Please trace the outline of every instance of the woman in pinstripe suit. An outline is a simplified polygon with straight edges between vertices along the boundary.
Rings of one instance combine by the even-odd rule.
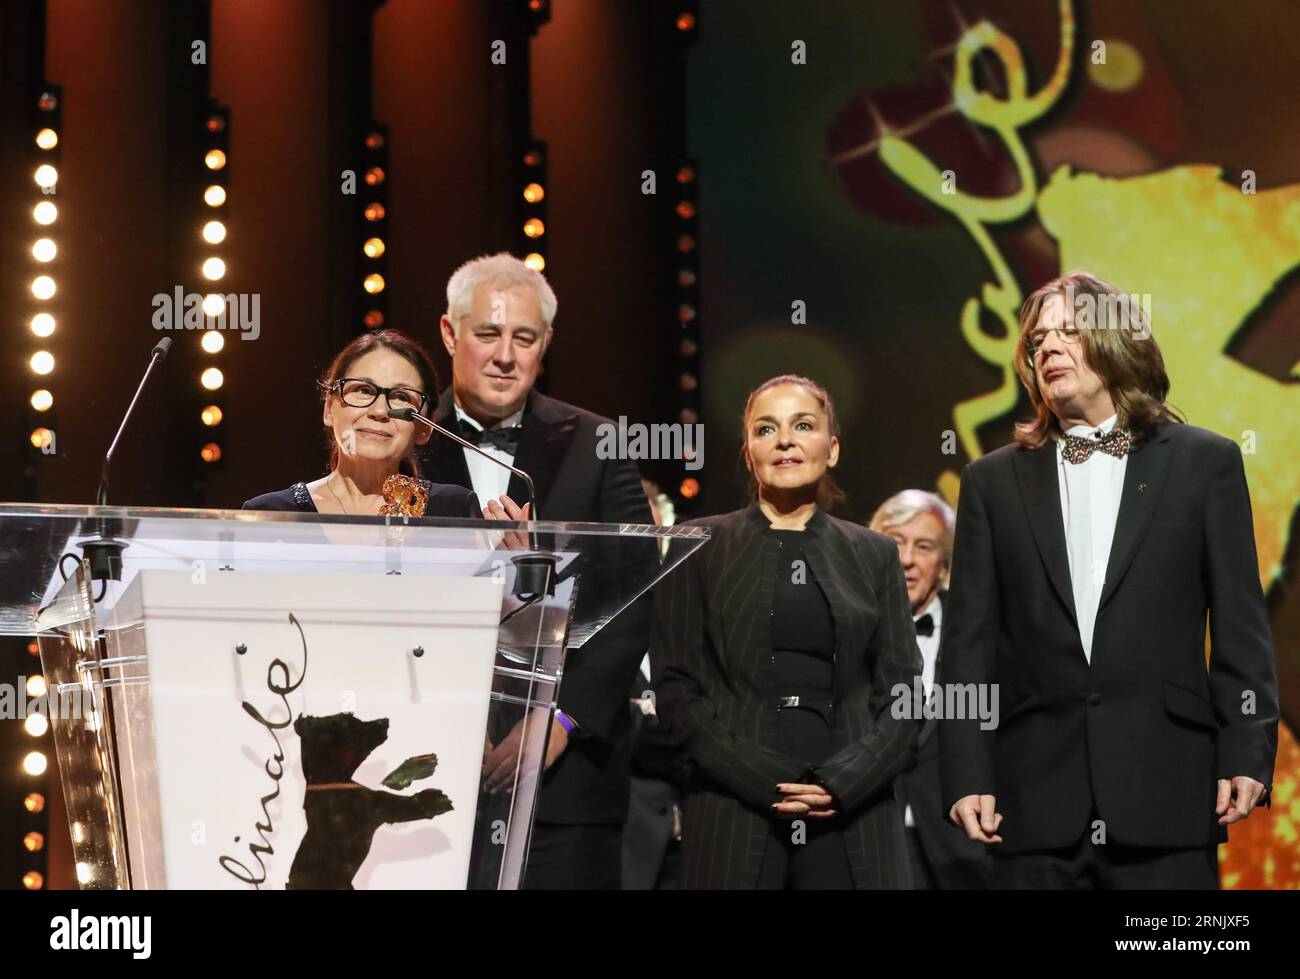
[[[682,883],[691,888],[906,888],[910,885],[908,853],[891,785],[919,731],[919,721],[893,717],[890,691],[919,674],[921,663],[897,547],[890,539],[824,512],[841,495],[829,473],[839,460],[839,439],[833,404],[824,389],[806,378],[784,375],[765,382],[750,395],[744,414],[744,460],[754,483],[755,500],[743,510],[694,522],[712,529],[709,544],[658,587],[652,653],[658,713],[685,754],[689,771],[683,832]]]

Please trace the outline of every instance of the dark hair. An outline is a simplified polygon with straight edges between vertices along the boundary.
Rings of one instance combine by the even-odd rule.
[[[838,438],[841,434],[833,402],[826,389],[807,377],[791,374],[783,374],[766,380],[749,393],[741,418],[742,438],[740,462],[743,467],[745,457],[744,452],[748,437],[748,422],[753,403],[757,396],[774,387],[785,385],[803,386],[813,396],[827,416],[829,435]],[[819,481],[816,498],[817,506],[828,512],[846,499],[846,495],[828,470]],[[747,473],[749,497],[756,496],[759,484],[750,469]]]
[[[380,349],[390,350],[410,363],[419,374],[422,388],[431,400],[437,398],[438,386],[436,369],[429,355],[419,343],[404,334],[392,329],[382,329],[361,334],[347,344],[333,359],[318,383],[321,390],[323,403],[331,397],[334,383],[341,377],[345,377],[352,364],[371,352]],[[328,471],[332,471],[337,466],[339,455],[338,445],[331,433],[328,439],[329,456]],[[418,477],[420,473],[413,442],[412,448],[402,461],[410,470],[409,474]]]
[[[1078,295],[1089,297],[1095,321],[1078,330],[1085,363],[1102,378],[1116,409],[1118,427],[1128,428],[1138,440],[1151,437],[1161,422],[1183,423],[1183,418],[1166,400],[1170,385],[1160,350],[1152,334],[1147,312],[1135,298],[1120,291],[1115,285],[1086,272],[1076,272],[1051,280],[1027,297],[1019,313],[1019,334],[1014,355],[1014,366],[1029,395],[1036,418],[1015,424],[1015,441],[1029,449],[1041,447],[1053,436],[1062,437],[1061,425],[1039,391],[1035,366],[1027,351],[1028,336],[1038,323],[1045,300],[1059,294],[1067,303]]]

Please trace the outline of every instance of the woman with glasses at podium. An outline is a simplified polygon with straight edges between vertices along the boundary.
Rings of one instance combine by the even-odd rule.
[[[891,711],[897,687],[910,691],[922,665],[897,547],[890,539],[825,512],[842,497],[829,472],[839,461],[840,441],[833,403],[824,389],[806,378],[783,374],[762,384],[750,395],[744,411],[742,457],[751,477],[752,502],[740,511],[688,522],[711,529],[711,540],[658,586],[651,651],[656,710],[686,762],[685,813],[682,833],[681,882],[687,888],[801,889],[910,888],[909,856],[892,784],[920,730],[919,711]]]
[[[419,422],[390,418],[389,409],[412,409],[427,416],[436,388],[434,367],[426,352],[413,340],[391,329],[359,335],[336,355],[319,384],[323,398],[322,421],[329,434],[329,471],[326,476],[248,500],[243,509],[296,511],[356,515],[397,514],[481,518],[483,514],[474,491],[457,485],[435,484],[421,479],[414,451],[428,441],[433,431]]]

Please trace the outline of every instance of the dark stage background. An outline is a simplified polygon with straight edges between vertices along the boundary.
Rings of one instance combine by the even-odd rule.
[[[211,0],[18,0],[0,5],[0,270],[8,354],[0,359],[0,496],[8,500],[91,503],[101,459],[155,341],[151,297],[179,286],[202,292],[199,189],[206,97],[229,111],[224,291],[260,295],[261,336],[206,355],[185,331],[145,397],[114,463],[113,503],[224,508],[325,471],[315,380],[333,352],[361,328],[361,198],[340,193],[342,171],[366,169],[365,134],[385,126],[385,323],[420,338],[448,371],[435,333],[447,275],[472,255],[521,248],[520,149],[536,138],[545,144],[545,270],[560,299],[545,381],[549,393],[610,416],[645,422],[703,421],[706,445],[700,472],[665,460],[645,464],[687,516],[740,506],[738,416],[751,386],[776,372],[807,372],[832,390],[844,423],[845,515],[864,520],[885,496],[909,486],[939,490],[955,502],[962,465],[1007,441],[1028,403],[1007,371],[1005,328],[1020,296],[1065,267],[1086,267],[1150,298],[1155,328],[1187,419],[1247,444],[1263,582],[1269,590],[1285,716],[1294,723],[1300,702],[1300,616],[1290,531],[1300,490],[1295,269],[1300,263],[1299,8],[1282,0],[1249,3],[1011,0],[897,2],[718,0],[680,4],[555,0],[533,36],[526,3],[503,0]],[[1300,887],[1300,753],[1288,731],[1281,747],[1274,807],[1236,830],[1223,867],[1227,887]],[[35,107],[48,83],[60,86],[54,336],[39,342],[31,333]],[[198,371],[213,363],[224,371],[219,464],[202,463]],[[69,883],[65,841],[51,833],[51,883]],[[38,347],[54,353],[56,369],[37,384],[27,360]],[[37,385],[55,392],[55,409],[37,418],[27,402]],[[56,433],[51,454],[30,446],[36,424]],[[984,101],[958,98],[964,63]],[[206,65],[192,64],[194,39],[207,39]]]

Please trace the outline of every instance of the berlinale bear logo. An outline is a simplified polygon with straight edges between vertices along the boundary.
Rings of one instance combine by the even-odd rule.
[[[351,780],[358,766],[388,737],[388,718],[363,721],[346,712],[322,717],[299,716],[293,725],[300,738],[302,766],[307,785],[304,805],[308,828],[293,860],[286,887],[290,889],[352,889],[352,880],[369,853],[375,832],[383,824],[430,819],[453,809],[452,801],[439,789],[425,789],[409,797],[369,788]],[[435,754],[411,757],[383,780],[383,784],[398,790],[432,774],[438,762]]]

